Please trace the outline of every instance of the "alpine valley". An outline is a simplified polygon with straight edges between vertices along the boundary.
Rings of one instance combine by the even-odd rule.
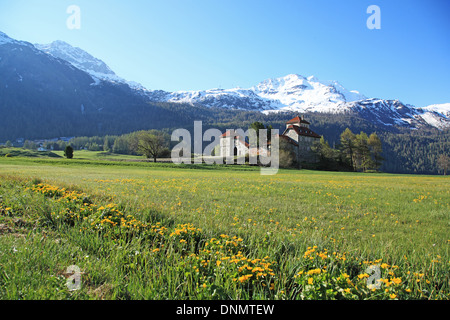
[[[169,131],[178,128],[192,129],[194,120],[202,120],[204,128],[213,127],[224,130],[231,128],[247,128],[253,121],[260,121],[282,131],[285,121],[300,113],[310,122],[314,131],[322,135],[332,146],[338,143],[340,133],[347,127],[357,134],[362,130],[368,133],[377,132],[383,143],[385,161],[382,170],[388,172],[411,173],[437,173],[436,161],[439,154],[449,154],[450,104],[434,104],[421,108],[396,100],[368,97],[354,90],[348,90],[336,81],[324,81],[312,76],[306,77],[296,74],[265,80],[250,88],[217,89],[170,92],[148,89],[137,83],[126,80],[117,75],[101,60],[62,41],[58,41],[48,44],[34,44],[13,39],[0,31],[0,141],[22,139],[48,139],[58,137],[118,135],[144,129],[163,129]]]

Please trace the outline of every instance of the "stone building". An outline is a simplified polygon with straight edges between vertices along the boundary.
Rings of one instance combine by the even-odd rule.
[[[285,131],[279,137],[287,142],[287,146],[295,153],[297,158],[297,162],[317,162],[316,157],[312,151],[311,147],[313,146],[314,142],[320,140],[321,136],[316,133],[309,128],[310,123],[300,116],[297,116],[287,122]]]
[[[317,142],[321,137],[309,128],[310,123],[300,116],[297,116],[286,123],[286,128],[282,134],[278,136],[280,139],[280,147],[281,145],[281,139],[288,143],[282,144],[286,146],[295,153],[298,163],[305,162],[316,162],[317,160],[311,148],[316,140]],[[249,144],[244,137],[240,136],[235,130],[229,130],[220,136],[220,141],[216,155],[220,155],[223,157],[229,156],[244,157],[248,155],[270,154],[270,141],[267,145],[267,150],[260,147],[258,148],[250,148]]]

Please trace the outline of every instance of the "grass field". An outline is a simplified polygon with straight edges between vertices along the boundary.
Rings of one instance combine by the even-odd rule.
[[[178,166],[171,164],[107,161],[100,161],[91,153],[78,160],[39,158],[0,158],[0,299],[450,299],[450,181],[449,177],[326,172],[299,170],[281,170],[275,176],[261,176],[258,168],[235,166]],[[73,264],[80,269],[81,289],[70,291],[66,282],[74,276],[66,270]]]

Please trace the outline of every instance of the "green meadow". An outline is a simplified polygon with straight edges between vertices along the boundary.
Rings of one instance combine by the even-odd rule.
[[[288,299],[431,299],[448,300],[450,296],[450,178],[442,176],[399,175],[376,173],[351,173],[280,169],[277,175],[263,176],[258,167],[238,166],[175,165],[170,163],[153,163],[121,161],[85,151],[72,160],[47,157],[0,157],[0,299]],[[79,270],[80,287],[69,291],[75,275],[66,269],[74,264]]]

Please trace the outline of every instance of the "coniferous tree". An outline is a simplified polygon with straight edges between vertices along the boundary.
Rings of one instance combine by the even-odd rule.
[[[450,159],[447,155],[441,154],[438,158],[437,162],[438,166],[438,167],[443,173],[443,175],[446,175],[449,167],[450,165]]]
[[[382,145],[381,141],[376,133],[373,133],[369,136],[368,141],[368,145],[371,153],[372,163],[371,167],[373,167],[378,172],[380,168],[384,159],[381,154],[383,153]]]
[[[354,163],[355,142],[356,138],[355,134],[348,128],[346,128],[342,134],[340,136],[340,141],[342,156],[343,160],[347,162],[353,169],[355,168]]]
[[[359,132],[361,133],[355,136],[354,155],[353,163],[355,170],[360,170],[364,172],[369,168],[371,160],[369,147],[368,144],[368,135],[364,132]]]

